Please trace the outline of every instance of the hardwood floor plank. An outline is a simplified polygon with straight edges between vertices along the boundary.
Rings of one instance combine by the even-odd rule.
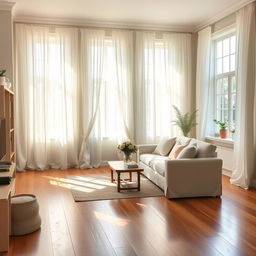
[[[244,190],[230,184],[227,177],[223,177],[223,197],[219,198],[204,198],[169,200],[163,197],[139,198],[75,203],[70,191],[69,176],[91,174],[96,172],[109,173],[108,167],[102,167],[98,169],[86,170],[73,169],[65,170],[29,171],[17,174],[16,193],[31,193],[37,196],[40,207],[40,214],[42,218],[42,229],[30,235],[11,238],[9,253],[0,253],[0,256],[33,255],[62,255],[66,256],[79,255],[91,256],[124,255],[164,255],[180,255],[184,256],[189,255],[225,255],[230,256],[239,255],[256,255],[256,190]]]

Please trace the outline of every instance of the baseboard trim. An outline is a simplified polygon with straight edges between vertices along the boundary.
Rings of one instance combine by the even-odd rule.
[[[226,176],[231,177],[232,175],[232,170],[227,169],[223,168],[222,169],[222,174]]]

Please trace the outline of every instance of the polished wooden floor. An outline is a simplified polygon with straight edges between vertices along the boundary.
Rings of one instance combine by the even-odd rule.
[[[144,256],[157,255],[171,255],[186,256],[201,255],[205,256],[216,255],[256,255],[256,191],[247,191],[231,185],[227,177],[223,177],[223,196],[219,198],[205,198],[168,200],[163,197],[136,199],[128,199],[88,202],[75,203],[69,189],[67,176],[77,174],[83,174],[91,172],[104,172],[109,171],[107,167],[93,170],[52,170],[40,172],[36,171],[28,171],[17,175],[16,193],[31,193],[36,194],[40,204],[40,211],[42,219],[42,226],[41,230],[29,235],[11,238],[10,251],[1,255],[47,256],[56,255],[64,256],[81,255],[92,256],[123,255],[140,255]]]

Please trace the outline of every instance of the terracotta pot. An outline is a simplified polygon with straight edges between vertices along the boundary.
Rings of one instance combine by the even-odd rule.
[[[226,129],[221,129],[219,130],[220,138],[226,139],[228,136],[228,130]]]

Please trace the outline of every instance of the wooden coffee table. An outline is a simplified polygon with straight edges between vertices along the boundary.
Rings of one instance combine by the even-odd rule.
[[[140,190],[140,175],[142,171],[143,173],[143,169],[138,167],[139,168],[126,168],[124,162],[122,161],[109,161],[108,163],[110,167],[111,171],[111,181],[112,183],[116,181],[117,181],[117,191],[119,192],[123,190],[132,190],[137,189],[139,192]],[[133,187],[129,187],[123,188],[121,187],[121,174],[123,173],[129,173],[129,178],[123,179],[122,180],[127,180],[131,182],[132,180],[132,173],[137,173],[137,186]],[[118,173],[117,174],[117,179],[118,180],[114,179],[114,172]]]

